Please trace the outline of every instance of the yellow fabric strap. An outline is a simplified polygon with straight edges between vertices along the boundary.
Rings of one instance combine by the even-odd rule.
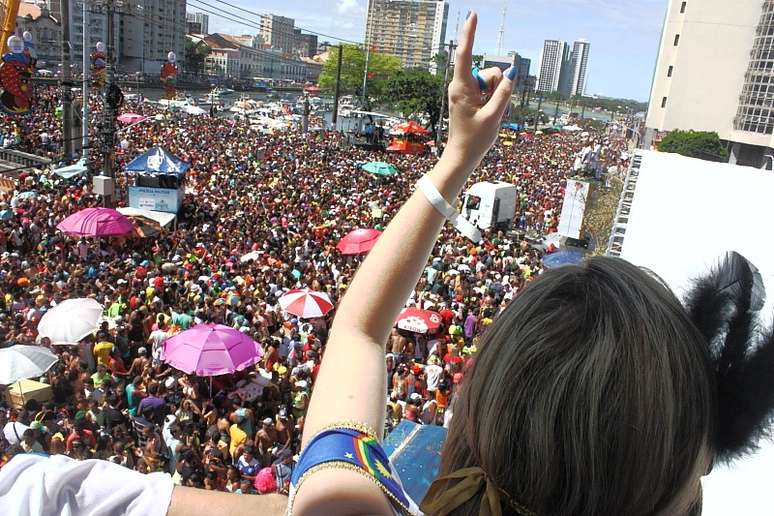
[[[445,516],[472,498],[483,488],[485,489],[479,510],[479,516],[502,516],[501,495],[505,498],[508,506],[519,514],[526,516],[536,516],[531,511],[512,501],[508,495],[497,486],[481,467],[476,466],[461,469],[438,478],[433,482],[421,505],[421,510],[426,514],[434,516]],[[451,487],[448,487],[449,481],[461,480]]]

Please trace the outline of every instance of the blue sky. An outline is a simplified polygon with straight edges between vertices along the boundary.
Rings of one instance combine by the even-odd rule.
[[[586,37],[591,43],[587,92],[647,101],[667,0],[477,0],[450,0],[450,7],[447,40],[454,34],[458,15],[463,18],[469,9],[475,8],[480,16],[475,49],[476,53],[495,52],[503,3],[508,5],[504,43],[504,50],[516,50],[522,55],[533,59],[532,74],[536,73],[539,54],[544,39],[562,39],[568,41]],[[297,26],[356,41],[363,41],[367,0],[226,0],[230,3],[258,12],[269,12],[294,18]],[[235,33],[256,32],[250,28],[210,15],[210,30]],[[257,22],[251,15],[237,11],[240,19]],[[204,0],[208,3],[233,11],[216,0]],[[194,0],[188,10],[197,11],[199,3]]]

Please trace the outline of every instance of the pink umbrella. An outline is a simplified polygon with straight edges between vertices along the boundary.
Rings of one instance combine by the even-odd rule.
[[[132,113],[124,113],[117,117],[118,121],[124,124],[132,124],[140,122],[148,118],[140,114]]]
[[[333,304],[327,294],[319,292],[310,291],[306,289],[294,289],[289,291],[279,299],[280,306],[287,312],[302,318],[311,318],[322,317],[333,309]]]
[[[371,250],[382,233],[381,231],[373,229],[357,229],[350,232],[338,242],[337,249],[344,255],[356,255],[366,253]]]
[[[252,338],[240,331],[224,325],[216,324],[199,324],[168,339],[164,344],[164,360],[173,367],[186,373],[212,377],[218,375],[234,373],[251,366],[258,362],[263,356],[263,350]]]
[[[123,236],[133,232],[135,227],[131,220],[114,209],[104,208],[86,208],[66,218],[56,226],[58,229],[71,236],[87,236],[98,237]]]

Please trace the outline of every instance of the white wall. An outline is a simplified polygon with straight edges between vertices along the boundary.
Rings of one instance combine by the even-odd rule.
[[[770,145],[771,136],[733,130],[733,125],[755,36],[755,30],[760,17],[763,0],[687,0],[685,14],[680,13],[682,0],[670,0],[654,77],[646,126],[660,130],[687,129],[717,131],[721,138],[756,145]],[[674,66],[672,78],[666,77],[670,65]],[[679,46],[674,46],[675,34],[680,34]],[[666,109],[661,107],[663,97],[667,97]]]

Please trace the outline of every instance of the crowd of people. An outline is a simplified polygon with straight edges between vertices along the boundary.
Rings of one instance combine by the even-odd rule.
[[[75,239],[56,230],[57,222],[79,209],[102,205],[86,176],[64,180],[47,171],[24,170],[19,173],[17,192],[0,193],[0,209],[12,212],[0,225],[0,341],[6,346],[21,344],[49,346],[60,358],[41,380],[52,387],[52,400],[10,407],[3,400],[0,415],[0,467],[17,453],[65,454],[75,459],[100,458],[143,472],[167,471],[177,484],[245,494],[286,491],[301,433],[334,310],[321,319],[301,319],[283,311],[277,300],[291,288],[305,288],[326,293],[336,305],[356,271],[361,258],[339,254],[335,244],[353,228],[385,228],[421,176],[437,161],[432,155],[391,155],[349,147],[340,133],[324,131],[306,134],[296,129],[267,135],[240,120],[166,112],[147,104],[126,106],[125,110],[151,115],[148,120],[120,133],[117,170],[148,147],[159,146],[189,163],[185,202],[176,226],[153,238]],[[395,329],[386,345],[389,396],[387,421],[390,428],[404,419],[422,424],[444,425],[453,414],[455,394],[476,351],[480,335],[523,285],[541,272],[543,252],[522,235],[543,235],[557,230],[565,183],[581,149],[599,143],[599,157],[605,168],[621,166],[621,141],[593,130],[591,134],[513,135],[512,145],[496,144],[471,180],[503,180],[517,185],[519,193],[513,231],[485,230],[483,243],[471,243],[449,226],[444,229],[426,269],[407,304],[439,313],[442,329],[430,335]],[[234,374],[207,378],[184,374],[163,362],[163,343],[178,332],[207,321],[238,328],[260,343],[265,352],[260,364]],[[0,135],[7,146],[53,158],[61,157],[62,130],[55,113],[56,91],[39,91],[39,103],[30,116],[0,120]],[[54,345],[37,335],[37,325],[44,313],[67,298],[92,297],[105,306],[105,320],[95,334],[72,346]],[[368,161],[390,161],[401,173],[391,178],[378,178],[360,169]],[[251,251],[257,258],[245,262],[240,258]],[[122,177],[117,191],[125,191]]]

